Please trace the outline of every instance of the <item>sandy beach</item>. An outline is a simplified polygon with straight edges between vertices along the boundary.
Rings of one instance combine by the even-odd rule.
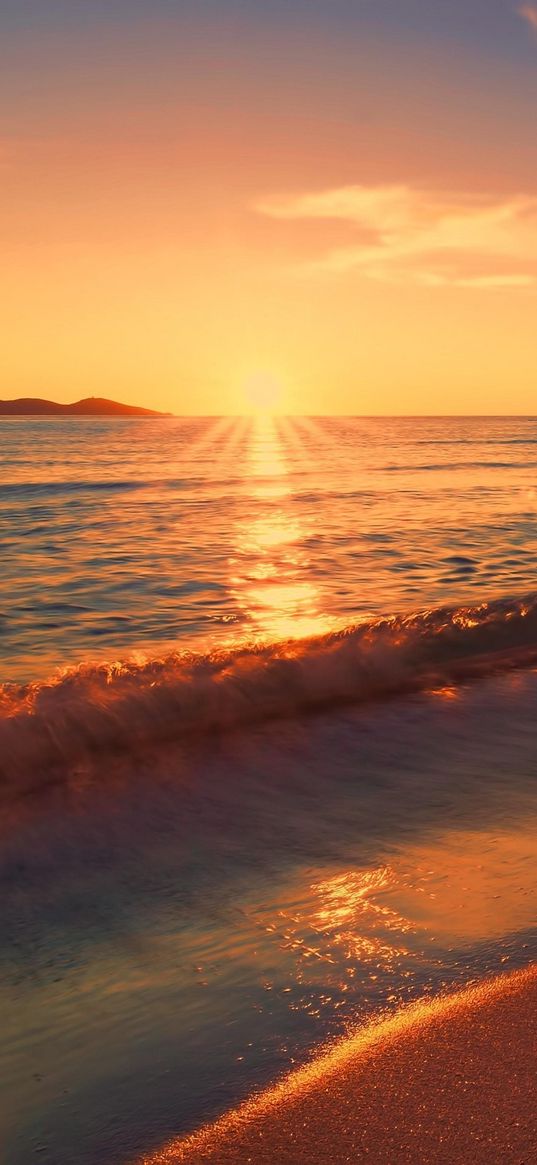
[[[537,0],[0,0],[3,272],[0,436],[0,1165],[537,1165],[537,167]]]
[[[300,1165],[313,1162],[334,1165],[363,1161],[376,1165],[441,1165],[528,1165],[537,1158],[537,967],[477,985],[456,995],[414,1006],[337,1045],[263,1094],[208,1127],[144,1159],[144,1165],[171,1165],[177,1163],[232,1165]]]

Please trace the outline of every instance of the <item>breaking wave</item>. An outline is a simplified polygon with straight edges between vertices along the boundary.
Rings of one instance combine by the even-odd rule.
[[[408,615],[377,618],[320,637],[261,645],[244,645],[203,655],[175,652],[160,658],[137,657],[123,662],[84,664],[64,671],[47,680],[23,685],[5,684],[0,687],[0,794],[4,799],[40,788],[50,781],[62,779],[87,760],[118,751],[132,753],[141,747],[313,710],[438,687],[537,662],[537,594],[521,599],[504,599],[471,607],[439,608]]]

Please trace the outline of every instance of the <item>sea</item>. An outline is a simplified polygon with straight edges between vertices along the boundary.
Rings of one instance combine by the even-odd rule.
[[[529,417],[319,418],[258,416],[246,418],[2,418],[0,422],[0,1027],[0,1145],[7,1165],[127,1165],[173,1158],[173,1145],[362,1027],[407,1005],[528,964],[537,957],[537,419]]]

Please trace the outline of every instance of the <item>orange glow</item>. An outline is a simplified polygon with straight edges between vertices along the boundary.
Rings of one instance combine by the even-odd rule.
[[[445,701],[455,701],[459,699],[460,694],[459,689],[451,685],[447,685],[437,688],[429,689],[429,694]]]
[[[283,398],[283,386],[276,376],[266,372],[255,372],[244,381],[243,389],[246,406],[245,412],[251,412],[261,416],[272,415],[280,410]]]
[[[398,1041],[414,1033],[425,1034],[432,1025],[448,1022],[459,1015],[470,1015],[478,1007],[504,999],[512,990],[518,990],[535,983],[536,971],[532,969],[484,982],[458,993],[416,1003],[400,1010],[393,1016],[372,1023],[321,1051],[311,1062],[285,1076],[273,1086],[234,1109],[215,1122],[139,1160],[138,1165],[177,1165],[181,1162],[199,1162],[203,1159],[218,1161],[219,1150],[229,1150],[228,1141],[236,1135],[248,1135],[251,1125],[254,1136],[257,1122],[270,1115],[277,1121],[278,1109],[285,1111],[295,1101],[312,1096],[317,1089],[324,1093],[338,1074],[352,1067],[357,1067],[375,1053],[392,1046]],[[345,1108],[347,1121],[353,1109]]]
[[[114,389],[113,397],[178,413],[229,414],[266,410],[297,414],[531,413],[534,409],[535,221],[529,59],[504,65],[491,84],[492,53],[469,64],[453,53],[448,64],[406,36],[399,50],[364,18],[345,35],[327,36],[310,13],[304,54],[304,29],[260,12],[233,22],[148,19],[150,32],[135,19],[77,32],[40,39],[30,25],[14,42],[5,83],[9,131],[0,148],[4,210],[3,272],[9,295],[4,297],[4,395],[49,395],[61,401]],[[424,103],[419,83],[425,61],[435,72],[435,97]],[[26,74],[43,78],[39,88],[24,84]]]
[[[408,954],[406,948],[399,943],[397,948],[387,941],[384,932],[379,936],[370,932],[377,924],[384,931],[395,931],[400,936],[411,930],[411,924],[390,907],[375,901],[375,896],[387,889],[395,879],[392,871],[387,866],[377,869],[364,871],[350,870],[312,886],[313,894],[320,899],[321,907],[313,916],[313,925],[320,928],[333,944],[344,948],[346,959],[374,959],[381,965],[389,965],[396,955]]]
[[[396,865],[397,877],[390,900],[411,922],[413,927],[418,927],[449,943],[476,942],[500,938],[504,935],[531,927],[534,922],[537,891],[537,861],[528,858],[535,850],[533,830],[522,821],[518,821],[512,826],[492,831],[470,830],[452,831],[438,838],[434,844],[410,846],[401,854],[401,861]]]
[[[270,641],[300,638],[323,633],[330,629],[333,621],[320,610],[320,596],[317,587],[309,579],[308,560],[299,546],[305,534],[290,511],[291,493],[284,450],[275,419],[265,413],[261,413],[253,420],[246,471],[245,485],[248,493],[267,502],[267,511],[263,516],[241,522],[236,532],[236,551],[230,562],[230,587],[242,611],[246,613],[259,638]]]
[[[533,926],[537,893],[537,862],[530,857],[534,850],[531,827],[516,821],[510,830],[449,832],[426,844],[407,845],[391,855],[390,865],[307,871],[282,886],[269,909],[255,906],[248,916],[279,947],[279,959],[285,950],[285,979],[294,989],[289,1008],[311,1015],[335,1011],[351,1019],[360,1005],[353,987],[381,981],[393,985],[391,1000],[402,1002],[408,990],[426,982],[449,962],[449,950],[462,951],[488,941],[501,942],[504,947],[503,963],[509,961],[512,946],[505,936],[522,933]]]

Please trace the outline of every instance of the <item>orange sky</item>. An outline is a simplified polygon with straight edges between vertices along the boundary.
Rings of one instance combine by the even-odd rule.
[[[534,413],[536,384],[537,194],[534,112],[537,98],[537,7],[499,0],[432,3],[428,17],[417,0],[354,4],[344,0],[261,4],[208,0],[203,5],[95,0],[90,19],[79,1],[52,0],[45,14],[24,20],[0,4],[0,32],[10,51],[1,85],[0,173],[2,180],[2,397],[42,395],[65,401],[92,394],[184,413],[236,413],[252,406],[260,377],[274,386],[271,403],[285,413]]]

